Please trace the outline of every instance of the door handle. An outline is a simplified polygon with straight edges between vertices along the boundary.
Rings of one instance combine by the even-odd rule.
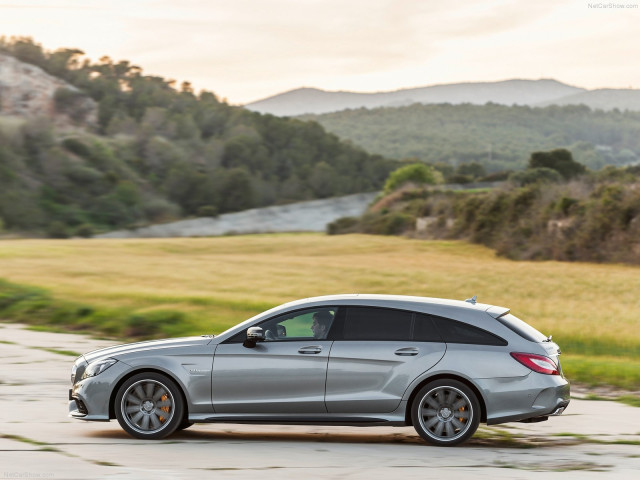
[[[298,353],[303,354],[317,354],[321,352],[323,347],[319,346],[307,346],[305,347],[301,347],[298,351]]]
[[[404,347],[406,348],[401,348],[395,351],[395,355],[402,356],[414,356],[418,354],[419,353],[419,349],[415,347]]]

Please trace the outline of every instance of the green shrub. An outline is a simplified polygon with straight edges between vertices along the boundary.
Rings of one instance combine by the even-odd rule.
[[[89,147],[81,141],[75,138],[67,138],[62,141],[62,146],[70,152],[84,158],[89,158],[91,154]]]
[[[203,205],[205,206],[200,206],[197,211],[197,216],[200,217],[217,217],[219,213],[217,207],[213,205]]]
[[[75,232],[75,236],[86,238],[92,237],[94,234],[94,228],[92,225],[88,224],[84,223],[86,224],[82,224],[76,228]]]
[[[56,238],[60,239],[69,238],[69,233],[67,225],[62,222],[58,221],[52,221],[47,228],[47,236],[51,238]]]
[[[386,194],[390,193],[400,187],[404,184],[409,182],[419,184],[434,184],[438,183],[438,174],[430,167],[422,163],[416,163],[402,167],[392,172],[389,176],[384,187],[384,191]]]
[[[512,173],[508,179],[522,186],[538,183],[560,183],[563,179],[562,175],[557,171],[550,168],[543,167],[539,168],[531,168],[524,171]]]
[[[358,230],[358,226],[360,222],[358,218],[354,217],[341,217],[327,225],[327,234],[332,235],[349,233],[353,233]]]

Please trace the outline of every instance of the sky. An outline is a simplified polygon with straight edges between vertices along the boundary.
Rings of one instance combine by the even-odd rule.
[[[191,83],[197,90],[206,89],[234,104],[244,104],[300,87],[313,87],[329,90],[371,92],[447,83],[549,78],[585,88],[640,88],[640,0],[597,1],[593,0],[175,0],[0,0],[0,36],[30,36],[46,49],[79,48],[94,61],[105,55],[116,61],[125,60],[143,68],[145,73]]]

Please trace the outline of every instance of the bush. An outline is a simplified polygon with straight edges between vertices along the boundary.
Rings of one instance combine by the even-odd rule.
[[[362,231],[366,233],[384,235],[399,235],[412,228],[415,220],[413,216],[402,213],[388,212],[382,213],[373,213],[365,214],[362,219]]]
[[[48,237],[52,238],[56,238],[60,239],[69,238],[69,234],[67,226],[63,223],[59,221],[54,221],[49,224],[47,229],[47,233]]]
[[[144,202],[143,207],[144,217],[151,222],[161,222],[171,220],[179,217],[181,212],[179,207],[173,203],[161,198],[154,198]]]
[[[94,233],[94,229],[92,225],[88,224],[85,223],[77,227],[75,231],[75,236],[86,238],[92,237]]]
[[[67,138],[62,141],[62,145],[66,150],[79,156],[85,158],[90,158],[91,153],[89,148],[86,144],[79,140],[75,138]]]
[[[341,217],[327,225],[327,233],[330,235],[342,234],[351,233],[355,233],[359,224],[359,219],[355,217]]]
[[[212,205],[203,205],[205,206],[200,206],[197,210],[197,216],[200,217],[216,217],[219,215],[217,207]]]
[[[388,194],[402,186],[404,184],[410,182],[418,184],[434,184],[438,183],[438,174],[430,167],[422,163],[416,163],[402,167],[392,172],[386,181],[384,188],[385,194]]]
[[[561,174],[556,170],[550,168],[543,167],[539,168],[533,168],[522,171],[513,173],[508,179],[522,186],[538,183],[557,183],[562,182],[563,178]]]

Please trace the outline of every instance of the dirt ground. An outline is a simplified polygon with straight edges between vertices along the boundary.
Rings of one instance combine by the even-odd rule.
[[[74,352],[84,352],[112,344],[79,335],[30,331],[21,325],[0,323],[0,458],[0,478],[95,479],[99,478],[152,479],[247,478],[273,479],[328,478],[352,479],[429,478],[466,479],[470,477],[524,479],[538,477],[542,471],[546,478],[636,478],[640,469],[640,409],[614,402],[573,399],[565,414],[537,424],[512,423],[495,427],[482,427],[471,441],[459,447],[443,448],[426,446],[411,428],[377,427],[308,427],[304,426],[198,425],[161,441],[140,441],[128,437],[115,421],[107,423],[90,423],[68,418],[67,395]]]

